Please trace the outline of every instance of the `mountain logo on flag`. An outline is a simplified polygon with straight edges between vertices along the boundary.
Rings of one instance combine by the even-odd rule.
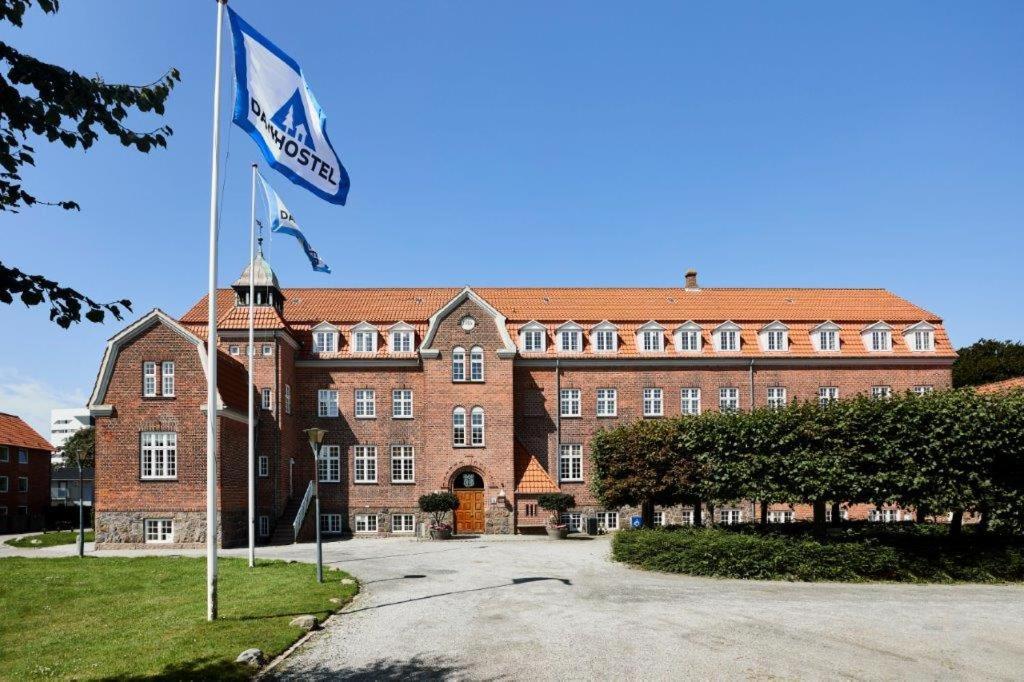
[[[291,137],[304,144],[312,151],[316,151],[309,126],[305,108],[301,94],[298,87],[294,93],[285,103],[271,118],[271,122]]]

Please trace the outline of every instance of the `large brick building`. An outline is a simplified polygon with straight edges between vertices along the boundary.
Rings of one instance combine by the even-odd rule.
[[[473,288],[281,289],[268,263],[257,260],[255,366],[259,537],[291,539],[295,514],[315,470],[303,429],[315,426],[327,430],[319,476],[325,533],[411,533],[420,519],[416,500],[427,491],[454,490],[463,502],[455,520],[458,532],[512,533],[540,528],[546,519],[535,503],[538,493],[560,490],[574,494],[579,508],[568,517],[575,526],[581,513],[598,512],[602,525],[615,526],[622,510],[602,510],[589,491],[588,441],[597,430],[638,419],[847,396],[948,388],[954,354],[939,317],[881,289],[701,288],[693,271],[679,288]],[[98,542],[111,545],[156,542],[184,545],[204,542],[205,468],[204,357],[207,308],[205,298],[177,321],[155,310],[110,340],[90,403],[97,425],[96,499]],[[220,509],[224,544],[243,544],[246,536],[246,361],[248,271],[231,288],[218,291]],[[744,503],[717,510],[723,522],[751,513]],[[661,522],[685,522],[688,509],[659,510]],[[773,520],[789,520],[794,510],[773,507]]]
[[[42,530],[45,523],[45,514],[50,502],[50,459],[53,448],[45,439],[18,416],[0,412],[0,533]]]

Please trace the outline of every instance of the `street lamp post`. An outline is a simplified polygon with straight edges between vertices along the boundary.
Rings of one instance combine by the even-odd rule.
[[[319,470],[319,454],[321,445],[326,434],[325,430],[313,427],[305,430],[314,456],[314,476],[313,480],[314,488],[315,510],[316,550],[317,582],[323,583],[323,570],[320,513],[320,501],[318,488]]]
[[[79,557],[84,558],[85,539],[84,528],[84,494],[83,469],[80,457],[78,463],[79,484],[78,495],[79,518],[78,549]]]

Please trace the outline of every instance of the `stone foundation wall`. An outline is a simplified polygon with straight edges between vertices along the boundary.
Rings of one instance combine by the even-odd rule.
[[[96,549],[121,549],[158,548],[177,549],[206,547],[206,514],[202,512],[106,512],[96,512]],[[218,516],[218,536],[222,547],[238,546],[247,543],[246,517],[244,513],[228,512]],[[168,519],[173,520],[173,543],[146,543],[144,529],[145,519]]]

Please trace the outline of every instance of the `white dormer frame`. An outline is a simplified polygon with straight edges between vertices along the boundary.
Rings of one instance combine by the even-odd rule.
[[[665,327],[653,320],[651,320],[637,328],[636,337],[636,345],[638,353],[657,353],[664,352],[666,344],[665,335]],[[651,333],[653,332],[658,341],[658,348],[653,350],[645,350],[643,340],[645,333]]]
[[[350,346],[351,352],[360,354],[369,353],[374,353],[377,351],[379,332],[378,328],[374,325],[364,320],[350,328],[351,339]],[[370,349],[358,349],[357,335],[368,333],[371,341],[371,345]]]
[[[692,320],[690,320],[673,329],[673,340],[676,351],[682,353],[698,353],[702,351],[703,337],[703,328],[697,323]],[[695,347],[684,349],[682,341],[684,333],[689,334],[695,334],[696,343]]]
[[[591,347],[593,352],[602,354],[609,353],[617,353],[618,349],[618,326],[608,320],[604,320],[590,328],[590,335]],[[611,348],[599,348],[598,343],[598,332],[611,332],[611,337],[612,341]]]
[[[324,321],[311,328],[312,340],[312,345],[310,349],[312,353],[325,353],[338,352],[340,349],[340,336],[338,327],[326,321]],[[317,334],[332,334],[333,350],[327,351],[317,351],[316,346]]]
[[[761,328],[758,333],[759,341],[762,352],[788,352],[789,348],[789,327],[779,320],[775,320]],[[769,349],[768,337],[770,332],[782,332],[782,340],[781,347],[773,349]]]
[[[520,352],[545,352],[547,339],[547,327],[543,324],[535,320],[532,320],[519,327],[519,344]],[[540,347],[536,349],[526,350],[526,332],[540,332]]]
[[[392,353],[415,352],[416,348],[415,341],[415,328],[411,325],[403,321],[399,321],[387,328],[389,348]],[[402,351],[396,350],[396,334],[400,333],[405,334],[409,334],[409,351]]]
[[[935,326],[925,320],[923,320],[915,324],[909,326],[902,331],[904,340],[910,352],[922,352],[926,353],[935,351]],[[917,341],[918,335],[923,335],[923,339],[925,343],[923,348],[918,347]]]
[[[810,341],[815,352],[823,352],[836,353],[841,352],[842,343],[841,334],[841,326],[829,320],[817,325],[810,330]],[[835,333],[836,347],[830,350],[822,348],[821,339],[822,332],[831,332]]]
[[[891,352],[893,349],[892,326],[881,320],[873,324],[866,326],[861,331],[862,342],[865,348],[869,352]],[[873,346],[873,340],[876,334],[881,336],[887,341],[882,345],[887,347],[876,349]]]
[[[739,325],[731,321],[726,321],[715,327],[712,331],[713,347],[716,352],[740,352],[742,349],[742,338],[741,329]],[[736,333],[737,343],[735,349],[723,350],[721,342],[721,338],[722,332],[733,331]]]
[[[583,352],[583,327],[571,320],[560,325],[555,329],[556,349],[560,352]],[[563,332],[570,332],[576,334],[578,348],[574,350],[565,348],[563,344]]]

